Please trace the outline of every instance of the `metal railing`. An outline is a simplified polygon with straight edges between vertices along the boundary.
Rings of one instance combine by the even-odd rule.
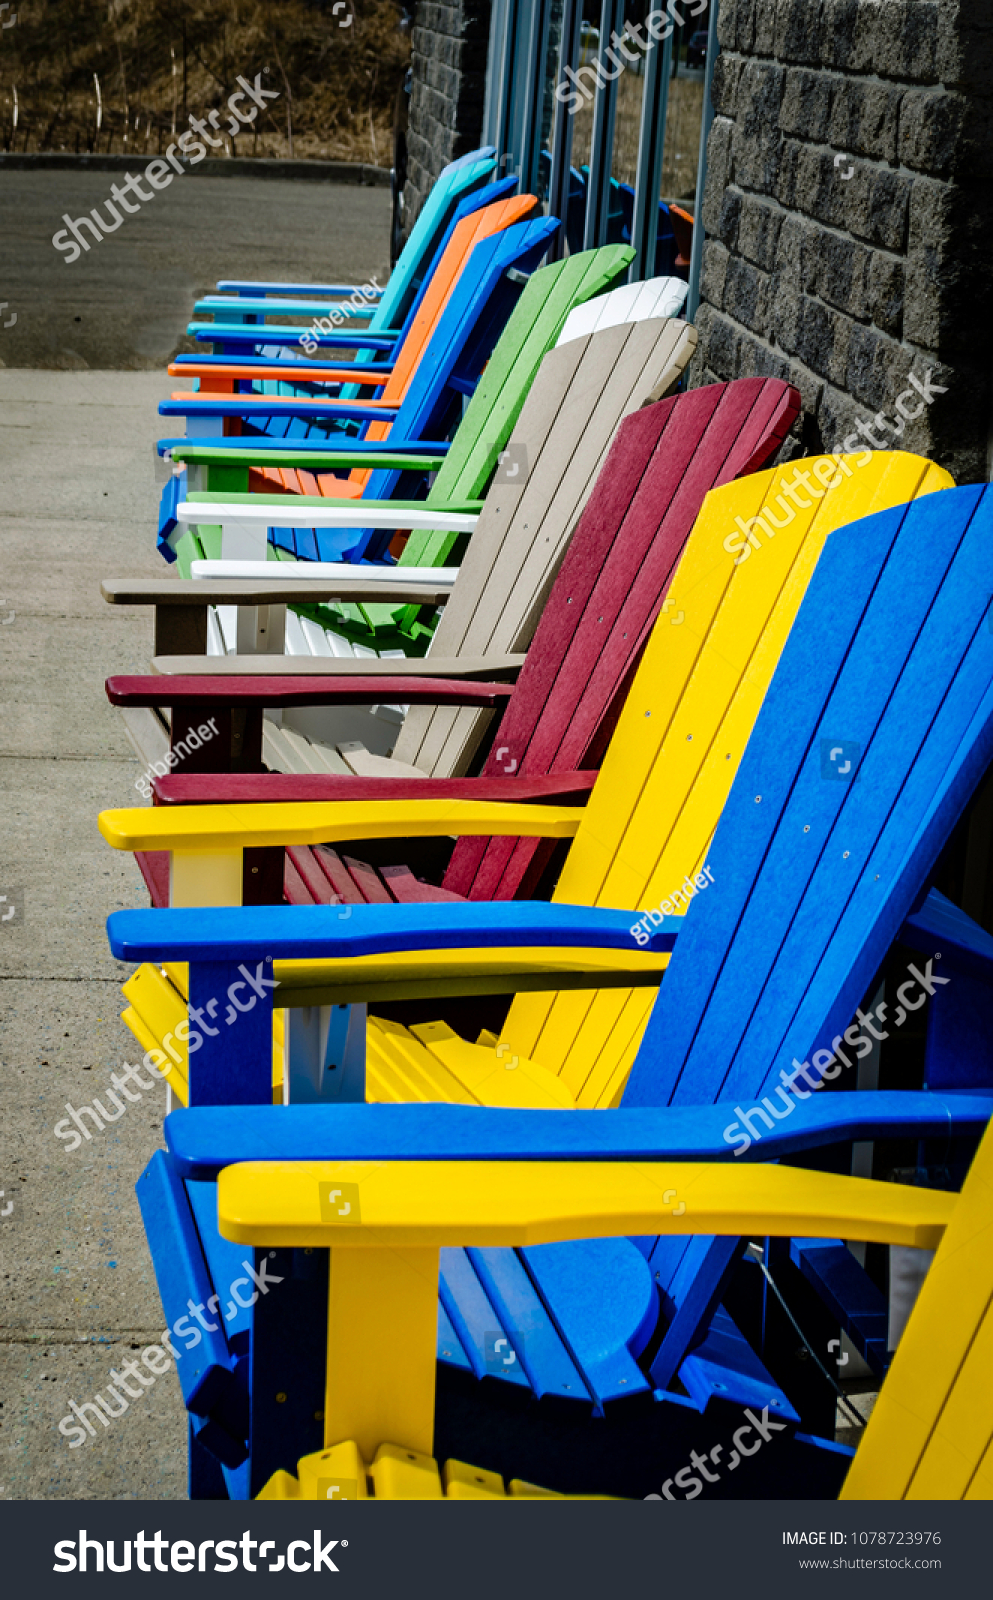
[[[625,0],[601,0],[598,30],[584,22],[582,0],[492,0],[482,141],[497,146],[502,170],[518,172],[522,188],[540,193],[543,174],[548,211],[564,220],[551,255],[557,258],[567,251],[565,221],[571,187],[575,118],[554,94],[582,69],[587,85],[596,77],[588,169],[585,175],[586,208],[582,239],[584,249],[608,242],[619,81],[613,37],[625,37]],[[630,240],[637,254],[628,275],[634,282],[654,275],[673,57],[673,33],[623,63],[638,76],[642,91]],[[698,306],[703,236],[701,213],[707,166],[706,145],[713,117],[711,89],[717,43],[718,0],[710,0],[687,309],[691,320]],[[689,3],[669,1],[668,16],[682,22]],[[551,104],[550,139],[543,140]]]

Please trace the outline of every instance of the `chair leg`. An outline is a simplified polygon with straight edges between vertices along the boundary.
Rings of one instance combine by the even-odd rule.
[[[200,1444],[193,1426],[193,1421],[189,1418],[188,1494],[189,1500],[228,1500],[229,1496],[220,1463],[214,1455]]]
[[[287,1009],[287,1074],[285,1102],[292,1104],[365,1102],[365,1087],[367,1007],[363,1004],[295,1007]]]
[[[439,1250],[428,1247],[384,1250],[341,1247],[331,1250],[328,1309],[325,1420],[325,1449],[344,1440],[354,1440],[364,1458],[372,1459],[380,1445],[388,1441],[429,1457],[433,1446],[437,1346]],[[388,1370],[389,1384],[382,1380]]]

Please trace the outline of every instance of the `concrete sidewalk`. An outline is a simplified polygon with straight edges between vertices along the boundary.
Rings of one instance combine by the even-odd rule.
[[[219,278],[303,282],[384,283],[388,277],[391,201],[389,189],[289,180],[203,177],[186,173],[123,220],[121,226],[71,263],[51,244],[66,215],[78,220],[97,207],[99,216],[120,173],[61,169],[0,172],[0,367],[159,370],[177,350],[196,348],[185,334],[195,299],[213,291]],[[148,158],[138,158],[130,169],[140,175]],[[154,397],[166,393],[161,382]]]
[[[140,768],[102,686],[109,673],[146,672],[152,651],[152,616],[106,605],[98,590],[102,576],[165,576],[153,543],[158,499],[152,441],[176,430],[157,415],[157,402],[171,391],[164,360],[183,343],[193,301],[223,276],[354,283],[388,275],[389,191],[239,178],[180,180],[70,267],[50,244],[64,211],[77,218],[107,197],[113,173],[59,170],[3,173],[0,187],[0,368],[0,494],[0,896],[0,1183],[0,1498],[179,1499],[186,1495],[186,1417],[174,1368],[159,1378],[119,1417],[75,1450],[57,1428],[73,1400],[82,1405],[111,1382],[110,1371],[160,1337],[163,1319],[134,1191],[135,1180],[162,1139],[164,1089],[158,1083],[72,1153],[54,1133],[55,1123],[105,1095],[112,1074],[141,1055],[120,1018],[125,967],[109,956],[103,923],[111,909],[149,903],[133,860],[106,847],[95,825],[100,809],[143,803],[133,786]]]
[[[99,579],[115,573],[163,575],[153,536],[156,500],[151,443],[161,430],[156,406],[166,387],[161,373],[53,373],[0,371],[0,600],[0,673],[0,891],[18,914],[0,929],[0,1068],[4,1106],[0,1152],[0,1211],[14,1203],[0,1224],[3,1284],[0,1318],[0,1478],[3,1498],[172,1498],[185,1496],[186,1426],[177,1377],[170,1371],[87,1445],[73,1450],[56,1429],[72,1398],[81,1404],[108,1384],[110,1369],[153,1341],[164,1326],[133,1185],[160,1138],[165,1092],[159,1084],[71,1154],[53,1132],[68,1103],[77,1109],[104,1094],[111,1072],[140,1057],[120,1017],[123,967],[108,954],[103,922],[112,908],[148,903],[133,860],[106,847],[95,826],[101,808],[142,803],[133,786],[139,767],[102,685],[109,672],[146,671],[152,644],[150,615],[108,607],[99,595]]]

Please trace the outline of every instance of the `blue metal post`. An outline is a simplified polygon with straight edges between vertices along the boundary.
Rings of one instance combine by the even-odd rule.
[[[565,251],[567,211],[569,202],[574,121],[572,114],[565,105],[556,100],[554,114],[548,204],[549,215],[560,217],[562,225],[549,256],[550,261],[560,259]],[[559,81],[564,82],[567,68],[575,71],[579,61],[582,15],[582,0],[565,0],[559,61]]]
[[[702,218],[703,199],[707,170],[707,142],[713,119],[712,88],[714,65],[717,52],[717,25],[719,0],[710,0],[710,8],[703,105],[694,214],[686,319],[693,322],[698,307],[704,233]]]
[[[520,192],[538,193],[539,184],[539,164],[550,19],[548,6],[541,0],[521,0],[522,18],[516,73],[520,94],[518,131],[514,134],[520,153]]]
[[[602,0],[600,38],[597,60],[603,85],[595,95],[584,240],[584,249],[595,248],[607,242],[612,151],[617,97],[617,80],[620,75],[615,65],[606,56],[611,33],[623,29],[624,0]],[[615,76],[608,81],[611,70]]]
[[[632,245],[638,253],[629,270],[629,282],[651,279],[655,270],[661,178],[664,156],[669,77],[671,66],[673,42],[671,33],[663,42],[661,52],[655,40],[647,53],[635,190]]]

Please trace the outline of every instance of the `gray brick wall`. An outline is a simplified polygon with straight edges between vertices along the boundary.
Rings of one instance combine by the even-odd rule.
[[[986,480],[993,371],[993,5],[989,0],[722,0],[704,212],[706,234],[694,383],[754,374],[778,375],[795,383],[803,396],[803,417],[785,453],[840,448],[861,419],[882,447],[915,449],[939,461],[961,482]],[[896,403],[911,375],[923,379],[946,389],[901,430],[871,422],[877,414],[899,427]],[[919,395],[912,389],[904,409],[915,410]]]
[[[490,0],[417,0],[412,33],[412,83],[407,140],[408,152],[408,177],[405,191],[406,225],[408,232],[437,176],[447,163],[480,145],[485,89],[485,77],[490,21]]]

